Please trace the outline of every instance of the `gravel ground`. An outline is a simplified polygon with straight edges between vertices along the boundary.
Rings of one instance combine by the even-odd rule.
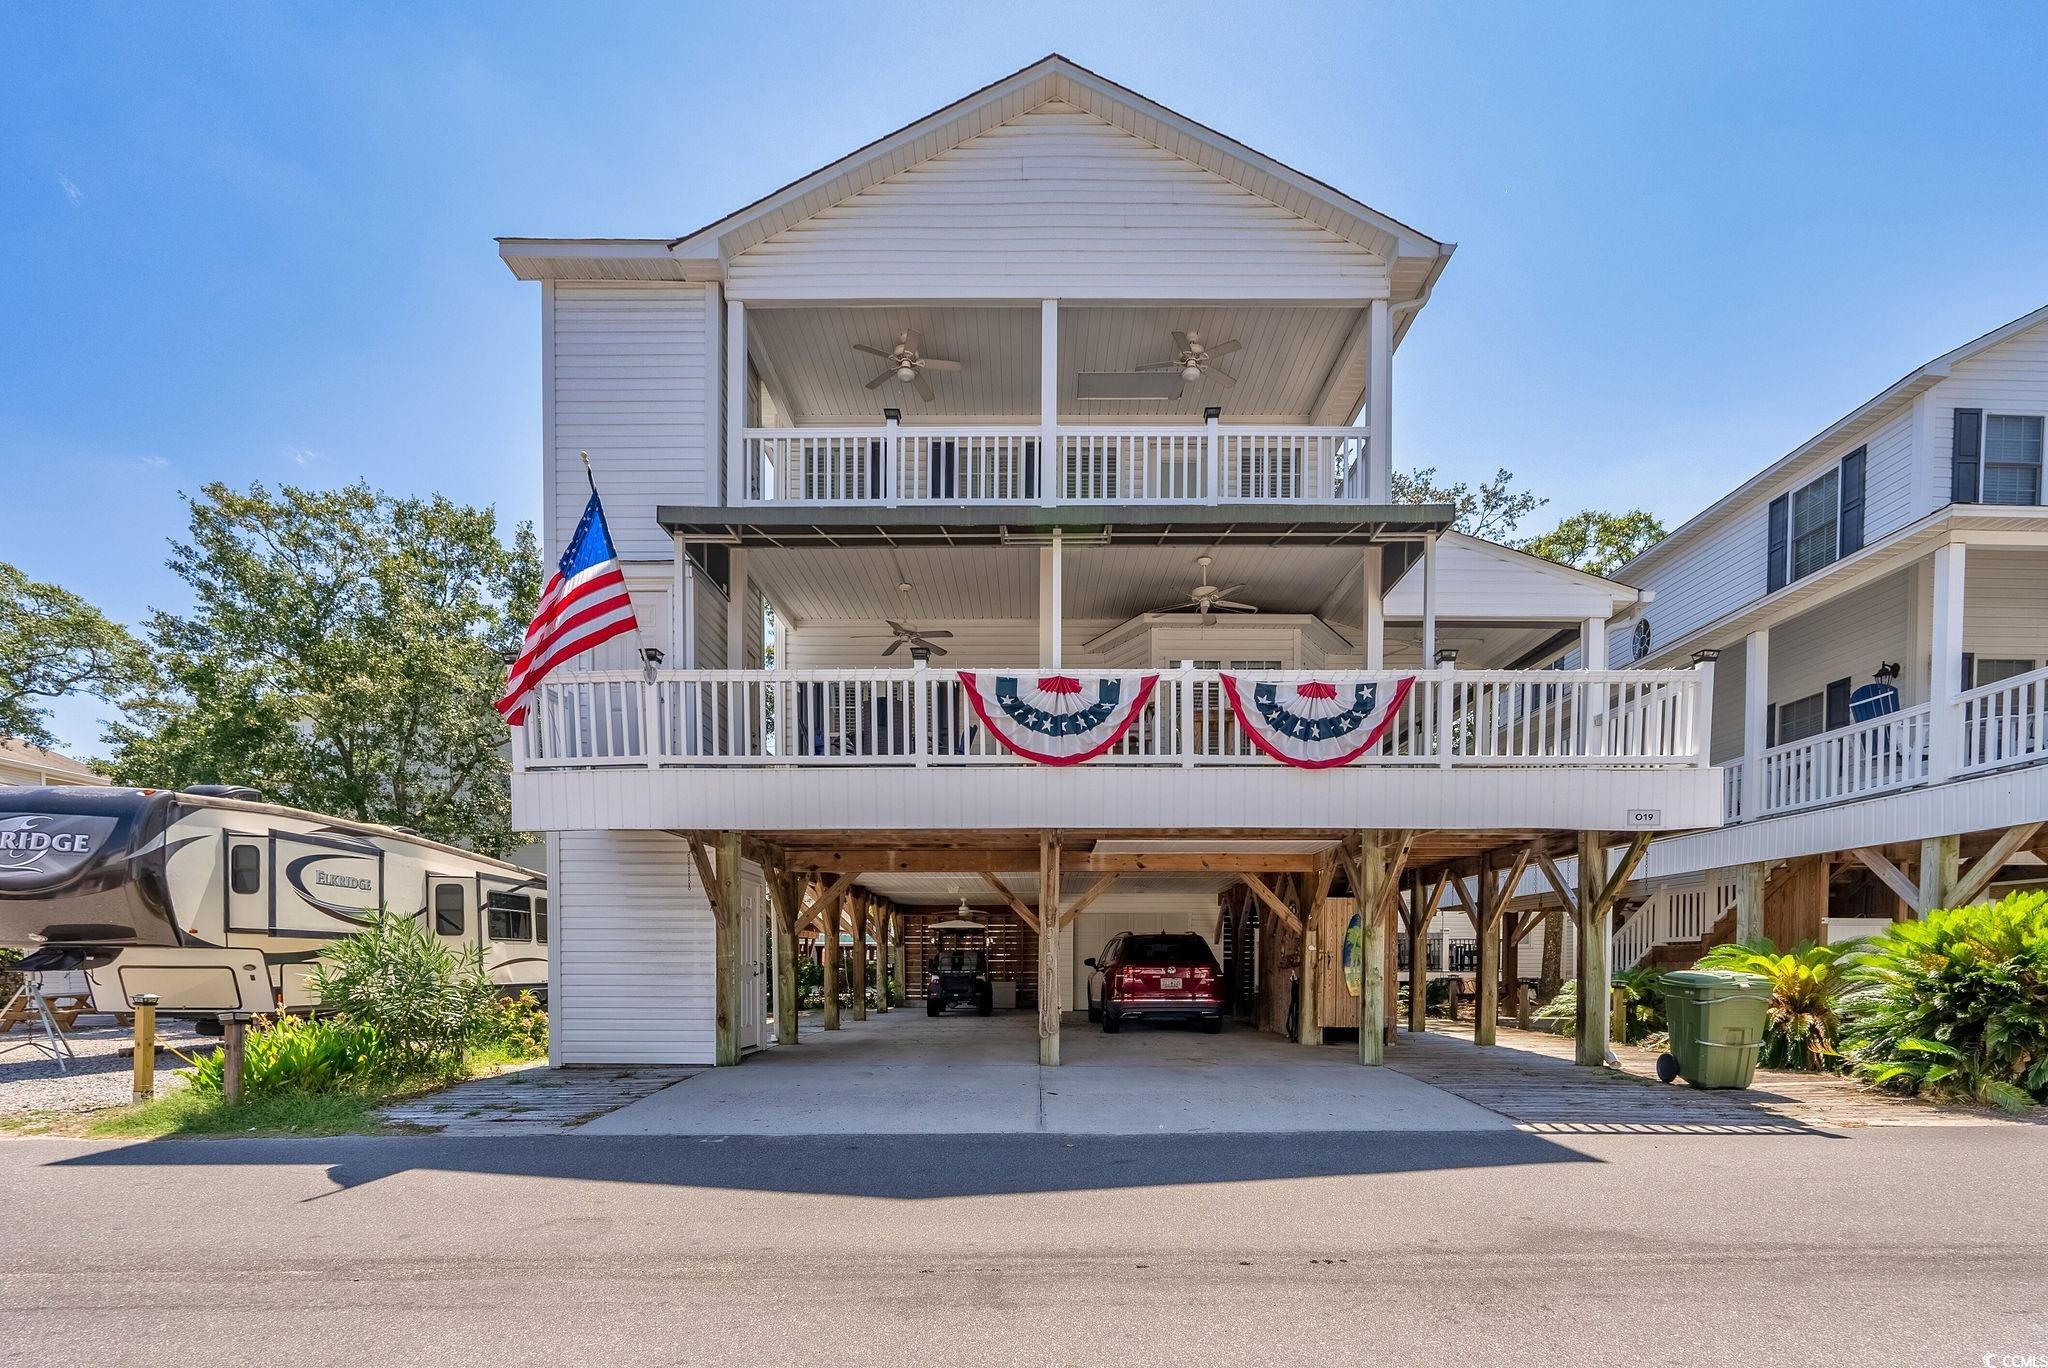
[[[84,1113],[130,1102],[132,1094],[132,1066],[127,1050],[133,1039],[130,1031],[113,1024],[86,1026],[87,1016],[77,1029],[65,1034],[76,1054],[63,1072],[50,1059],[42,1032],[18,1027],[0,1036],[0,1118],[46,1112]],[[158,1028],[159,1043],[189,1054],[212,1047],[215,1041],[198,1036],[187,1021],[161,1021]],[[167,1050],[159,1049],[156,1083],[160,1094],[169,1087],[179,1086],[187,1066]]]

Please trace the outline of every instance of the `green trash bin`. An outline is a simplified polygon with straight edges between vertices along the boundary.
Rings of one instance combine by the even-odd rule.
[[[1706,1089],[1743,1089],[1750,1085],[1761,1048],[1770,995],[1766,979],[1726,970],[1687,970],[1668,973],[1661,978],[1669,1035],[1669,1051],[1657,1060],[1658,1077],[1667,1083],[1681,1077],[1695,1087]]]

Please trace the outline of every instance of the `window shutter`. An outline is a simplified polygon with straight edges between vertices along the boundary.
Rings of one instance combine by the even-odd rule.
[[[1777,707],[1775,703],[1767,704],[1765,735],[1765,749],[1773,748],[1777,743]]]
[[[1838,529],[1838,554],[1843,557],[1861,549],[1864,543],[1864,521],[1867,447],[1860,447],[1841,459],[1839,484],[1840,502]]]
[[[1982,409],[1957,409],[1953,410],[1952,455],[1952,503],[1976,503],[1980,501],[1980,479],[1982,428]]]
[[[1965,652],[1961,656],[1961,670],[1960,689],[1966,691],[1974,687],[1974,676],[1975,658],[1974,653]]]
[[[1831,682],[1826,686],[1824,707],[1825,711],[1824,727],[1831,731],[1848,725],[1851,719],[1850,701],[1851,697],[1851,679],[1845,678]]]
[[[1767,591],[1773,592],[1785,586],[1789,579],[1789,495],[1781,495],[1770,504],[1768,514],[1768,552]]]

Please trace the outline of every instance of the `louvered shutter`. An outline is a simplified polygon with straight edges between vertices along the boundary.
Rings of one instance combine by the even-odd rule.
[[[1952,450],[1952,502],[1966,504],[1979,503],[1982,442],[1982,409],[1959,409],[1953,411]]]

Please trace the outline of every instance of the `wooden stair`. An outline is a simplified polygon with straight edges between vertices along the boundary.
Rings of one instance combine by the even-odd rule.
[[[1640,963],[1638,968],[1651,968],[1661,972],[1679,969],[1688,969],[1710,948],[1733,941],[1735,913],[1731,907],[1699,939],[1664,943],[1653,946]]]

